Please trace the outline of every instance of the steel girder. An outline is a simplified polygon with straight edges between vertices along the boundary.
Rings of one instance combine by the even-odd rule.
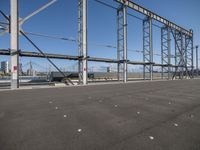
[[[169,27],[174,30],[176,30],[185,34],[186,35],[190,36],[191,37],[193,36],[193,32],[191,30],[187,30],[182,27],[181,27],[176,24],[153,12],[135,3],[130,0],[114,0],[117,1],[119,3],[123,4],[132,9],[148,17],[150,17],[155,20]]]
[[[143,21],[143,62],[145,63],[149,63],[149,65],[144,65],[143,70],[143,74],[144,80],[148,79],[153,80],[153,51],[152,34],[152,19],[149,17],[148,17],[144,20]]]

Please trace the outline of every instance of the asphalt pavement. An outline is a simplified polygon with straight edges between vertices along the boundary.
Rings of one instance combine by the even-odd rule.
[[[73,87],[39,89],[0,91],[0,150],[200,150],[200,80],[176,80],[178,81],[144,82],[138,83],[120,84],[96,85]]]

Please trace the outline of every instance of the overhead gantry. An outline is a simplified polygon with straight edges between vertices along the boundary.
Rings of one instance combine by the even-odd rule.
[[[192,78],[194,73],[193,54],[193,31],[185,29],[147,9],[129,0],[112,0],[119,4],[118,8],[109,5],[99,0],[94,0],[115,9],[116,9],[117,19],[117,59],[113,59],[97,58],[88,56],[87,18],[88,14],[87,10],[88,0],[78,0],[78,49],[79,53],[78,56],[74,56],[55,54],[47,54],[42,52],[42,50],[31,41],[26,34],[27,33],[18,28],[23,22],[23,20],[19,20],[18,11],[18,0],[10,0],[10,19],[1,11],[1,15],[3,15],[8,21],[10,28],[10,38],[11,36],[10,50],[0,49],[0,55],[11,55],[11,70],[12,74],[11,81],[11,88],[15,89],[19,87],[19,56],[24,57],[35,57],[46,58],[56,69],[62,73],[56,65],[50,60],[51,58],[62,59],[75,60],[79,62],[79,70],[79,83],[86,85],[88,76],[88,61],[103,62],[112,63],[116,63],[118,67],[117,72],[119,81],[127,82],[128,64],[137,65],[143,65],[143,75],[144,80],[153,80],[154,66],[158,66],[162,68],[162,78],[164,78],[164,74],[168,74],[167,78],[170,79],[181,78],[179,79],[188,78]],[[127,11],[128,8],[140,13],[146,17],[143,20],[143,61],[139,62],[132,60],[127,60],[127,15],[131,15]],[[162,24],[161,31],[161,64],[156,64],[153,59],[154,54],[153,45],[153,21],[156,21]],[[23,51],[19,49],[19,33],[27,39],[39,52],[31,52]],[[26,20],[52,4],[57,0],[52,0],[41,8],[25,18]],[[171,43],[174,39],[175,47],[175,55],[173,56],[171,52]],[[9,26],[5,29],[1,23],[0,24],[5,33],[9,30]],[[174,59],[175,63],[172,63],[172,59]]]

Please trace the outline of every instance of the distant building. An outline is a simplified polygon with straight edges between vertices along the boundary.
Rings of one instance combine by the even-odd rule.
[[[5,73],[9,73],[10,71],[10,66],[8,61],[2,61],[1,64],[1,71]]]

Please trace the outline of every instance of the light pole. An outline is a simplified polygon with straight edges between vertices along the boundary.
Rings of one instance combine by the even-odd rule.
[[[198,46],[196,46],[196,70],[197,78],[199,76],[199,72],[198,61]]]

